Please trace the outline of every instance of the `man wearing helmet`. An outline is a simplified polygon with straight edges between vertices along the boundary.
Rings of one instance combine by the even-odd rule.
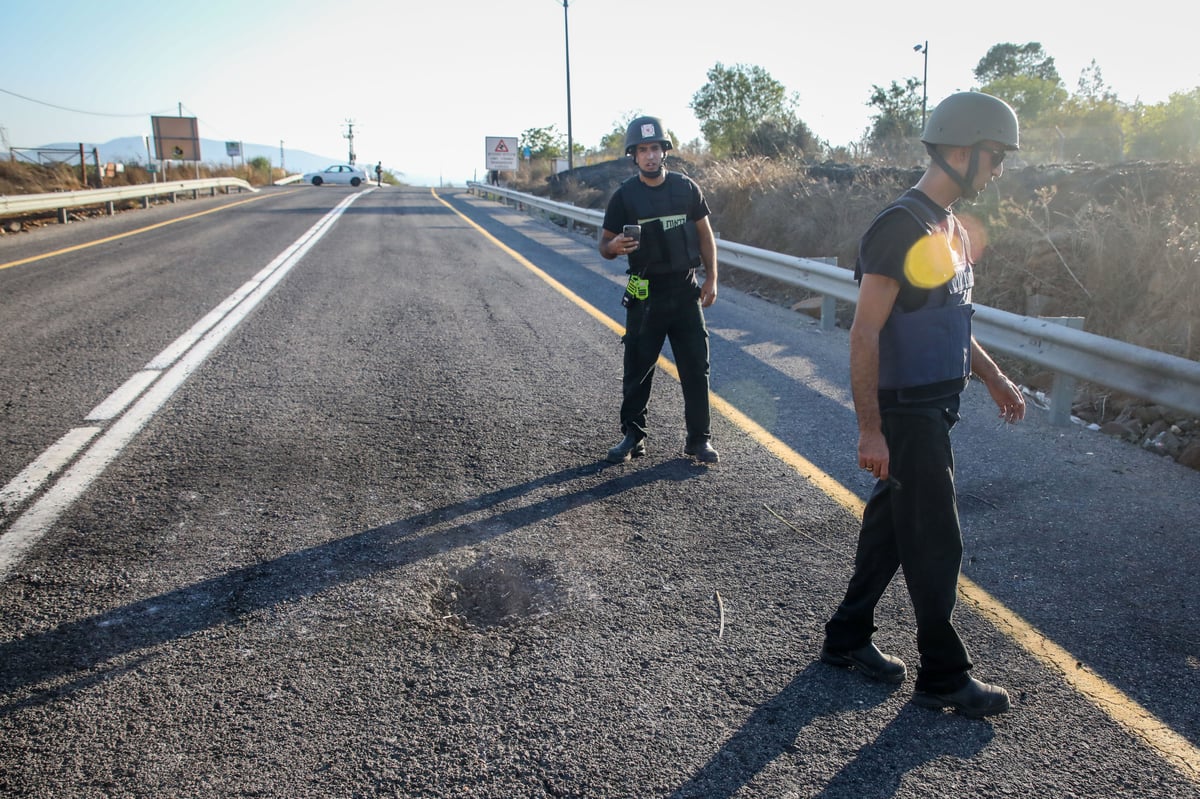
[[[944,99],[931,113],[922,137],[932,161],[917,184],[879,214],[861,240],[855,276],[861,288],[850,336],[851,383],[859,429],[858,464],[877,478],[862,519],[853,572],[845,597],[827,624],[820,659],[835,666],[853,667],[874,680],[900,684],[907,674],[901,659],[881,653],[872,642],[875,606],[898,569],[902,568],[916,617],[919,660],[913,703],[979,718],[1009,710],[1008,692],[970,677],[971,659],[952,622],[963,546],[955,496],[950,430],[958,419],[960,395],[972,373],[983,382],[1005,422],[1018,422],[1026,412],[1022,394],[971,336],[973,259],[967,234],[950,208],[960,198],[972,199],[1002,172],[1005,153],[1019,148],[1018,122],[1014,111],[1000,99],[977,92],[961,92]]]
[[[664,169],[665,154],[673,145],[657,117],[639,117],[628,124],[624,152],[637,164],[638,174],[623,182],[609,200],[598,247],[605,260],[627,255],[630,280],[622,303],[627,308],[620,420],[623,440],[607,452],[608,462],[620,463],[645,454],[648,406],[656,363],[665,342],[669,337],[684,397],[686,434],[684,453],[704,463],[716,463],[720,457],[710,443],[709,362],[708,336],[702,309],[711,306],[717,297],[717,253],[706,201],[698,185],[688,177]],[[702,286],[697,282],[696,271],[702,265],[705,274]]]

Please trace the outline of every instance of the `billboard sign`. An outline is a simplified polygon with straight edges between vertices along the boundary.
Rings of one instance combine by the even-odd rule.
[[[151,116],[155,142],[155,152],[157,160],[201,161],[197,119],[193,117],[167,117]]]

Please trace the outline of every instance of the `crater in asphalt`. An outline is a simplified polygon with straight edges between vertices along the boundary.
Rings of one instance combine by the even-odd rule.
[[[561,607],[563,591],[553,562],[513,556],[488,556],[467,567],[450,574],[447,583],[431,597],[430,606],[435,619],[462,628],[493,628],[510,626],[554,612]]]

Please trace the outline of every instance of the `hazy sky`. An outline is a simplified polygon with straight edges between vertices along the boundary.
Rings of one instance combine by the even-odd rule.
[[[13,147],[77,141],[89,144],[150,133],[150,114],[197,116],[202,137],[300,149],[343,161],[347,157],[346,120],[354,120],[355,151],[361,164],[382,163],[416,184],[458,183],[484,175],[485,136],[518,136],[526,129],[553,125],[568,132],[563,0],[195,0],[183,3],[117,0],[107,2],[0,0],[0,123]],[[1200,85],[1200,49],[1194,44],[1200,7],[1176,0],[1070,3],[1059,0],[1006,0],[994,3],[902,3],[880,0],[822,4],[768,0],[637,2],[633,0],[568,0],[571,106],[573,140],[590,147],[633,111],[656,114],[684,141],[699,137],[699,124],[688,106],[714,63],[758,65],[799,97],[799,116],[817,136],[835,145],[857,141],[870,123],[870,88],[922,75],[923,57],[912,47],[929,42],[928,107],[951,92],[973,88],[973,68],[994,44],[1040,42],[1071,92],[1093,59],[1121,100],[1156,103]],[[203,154],[207,161],[224,161],[224,151]]]

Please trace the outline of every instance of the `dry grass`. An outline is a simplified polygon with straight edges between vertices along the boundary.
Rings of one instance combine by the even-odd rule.
[[[14,195],[78,190],[95,187],[95,166],[89,162],[88,171],[90,186],[84,184],[79,165],[53,164],[35,164],[18,161],[0,161],[0,194]],[[203,179],[218,177],[237,177],[257,186],[265,185],[285,175],[280,169],[274,169],[269,175],[266,171],[249,168],[201,164],[199,168],[199,177]],[[103,185],[108,186],[134,185],[152,182],[152,176],[143,166],[126,165],[124,171],[104,178]],[[192,165],[171,165],[156,177],[161,181],[191,180],[197,178],[197,168]]]
[[[1200,171],[1167,165],[1128,165],[1118,169],[1080,168],[1049,173],[1057,179],[1046,182],[1046,170],[1014,170],[974,203],[961,206],[959,214],[977,221],[977,244],[984,244],[978,265],[977,302],[1019,314],[1085,317],[1086,330],[1189,359],[1200,359]],[[861,236],[878,210],[912,183],[893,174],[865,171],[847,183],[809,177],[807,165],[763,159],[703,164],[695,175],[707,192],[715,224],[723,238],[802,257],[836,256],[840,265],[852,268]]]

